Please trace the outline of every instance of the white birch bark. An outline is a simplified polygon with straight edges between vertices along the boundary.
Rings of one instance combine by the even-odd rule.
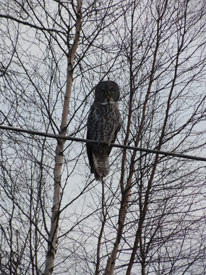
[[[58,229],[59,216],[61,193],[61,178],[62,174],[63,154],[65,140],[61,139],[57,140],[54,174],[54,183],[53,204],[52,211],[51,224],[49,236],[48,241],[48,249],[46,257],[45,268],[44,275],[51,275],[53,272],[55,257],[57,245]],[[73,66],[75,54],[78,46],[80,34],[81,24],[81,10],[82,2],[81,0],[77,0],[76,21],[76,29],[75,38],[73,43],[69,51],[68,57],[67,78],[67,82],[64,101],[60,130],[60,135],[66,136],[66,128],[68,120],[69,108],[71,93],[73,77]]]

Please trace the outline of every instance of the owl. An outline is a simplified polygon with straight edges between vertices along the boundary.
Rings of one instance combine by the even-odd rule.
[[[101,180],[108,175],[109,171],[109,155],[112,148],[110,143],[114,143],[118,132],[121,126],[121,122],[120,113],[118,107],[118,102],[120,95],[119,86],[113,81],[102,81],[95,87],[95,96],[94,101],[90,109],[87,124],[87,139],[95,140],[98,143],[87,143],[87,153],[91,171],[94,175],[96,180]]]

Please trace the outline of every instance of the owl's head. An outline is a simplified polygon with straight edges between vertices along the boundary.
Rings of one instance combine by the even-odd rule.
[[[98,83],[95,89],[95,101],[97,102],[104,103],[108,103],[116,102],[119,100],[120,94],[119,86],[113,81],[102,81]]]

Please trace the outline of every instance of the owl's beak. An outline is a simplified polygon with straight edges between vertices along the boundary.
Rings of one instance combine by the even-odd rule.
[[[107,101],[110,102],[111,98],[111,94],[109,92],[107,95]]]
[[[111,101],[111,97],[109,96],[107,96],[107,102],[109,103]]]

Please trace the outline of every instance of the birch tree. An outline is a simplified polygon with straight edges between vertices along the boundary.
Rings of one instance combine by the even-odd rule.
[[[44,274],[52,274],[53,270],[56,247],[58,231],[58,218],[60,210],[61,190],[61,176],[62,172],[63,156],[64,146],[65,140],[57,139],[56,155],[55,159],[54,178],[54,191],[52,212],[50,233],[48,243],[48,249],[46,261]],[[69,106],[71,95],[72,84],[73,78],[73,74],[74,60],[79,41],[80,35],[82,15],[82,4],[81,0],[77,0],[77,6],[75,12],[76,19],[74,40],[68,53],[68,64],[67,68],[66,89],[61,122],[59,135],[66,136],[67,122],[68,122]],[[66,38],[69,40],[69,37]]]
[[[90,81],[92,70],[101,71],[102,65],[99,61],[102,54],[90,52],[90,47],[102,47],[102,42],[99,37],[106,24],[110,25],[116,18],[111,17],[111,13],[118,6],[117,2],[109,1],[102,9],[100,1],[89,1],[82,7],[81,1],[74,1],[66,3],[59,1],[26,1],[22,2],[13,0],[7,3],[1,3],[2,12],[0,16],[2,21],[2,66],[2,104],[6,103],[6,107],[2,107],[1,112],[2,123],[7,123],[11,126],[18,126],[30,129],[42,129],[46,132],[51,131],[64,137],[70,127],[70,134],[78,133],[85,123],[86,100],[94,85],[109,72],[107,71],[100,74],[94,82],[95,71]],[[61,209],[63,193],[72,174],[77,164],[78,156],[75,156],[75,162],[68,168],[70,163],[74,157],[71,152],[69,159],[64,159],[65,149],[65,140],[57,138],[57,144],[46,139],[34,138],[31,143],[24,135],[4,132],[1,146],[2,192],[8,195],[2,205],[2,215],[6,214],[1,227],[3,238],[8,240],[4,250],[4,240],[2,247],[5,254],[2,263],[6,270],[8,261],[10,265],[9,270],[11,274],[22,273],[27,270],[37,274],[41,272],[44,265],[44,274],[52,274],[53,272],[59,229],[60,213],[69,206],[70,202]],[[87,183],[80,192],[75,191],[74,202],[87,190]],[[19,229],[23,223],[30,225],[25,227],[25,232]],[[47,255],[45,263],[41,260],[45,250]],[[17,251],[21,251],[27,256],[22,259]],[[13,232],[18,232],[18,238],[14,242]],[[16,222],[17,213],[20,213],[21,222]],[[5,228],[8,219],[10,234]],[[15,155],[14,161],[11,165],[11,155]],[[23,205],[28,205],[29,211],[25,210]],[[48,210],[51,206],[52,211],[51,216]],[[53,196],[51,193],[52,183],[53,182]],[[25,245],[29,243],[28,252]],[[71,97],[72,85],[74,91]],[[76,80],[76,87],[72,84]],[[23,245],[25,236],[27,241]],[[9,151],[5,151],[9,145]],[[26,257],[30,259],[26,263]],[[89,60],[91,53],[93,57]],[[97,64],[92,67],[93,62]],[[74,123],[78,119],[78,124]],[[72,227],[76,227],[73,222]]]

